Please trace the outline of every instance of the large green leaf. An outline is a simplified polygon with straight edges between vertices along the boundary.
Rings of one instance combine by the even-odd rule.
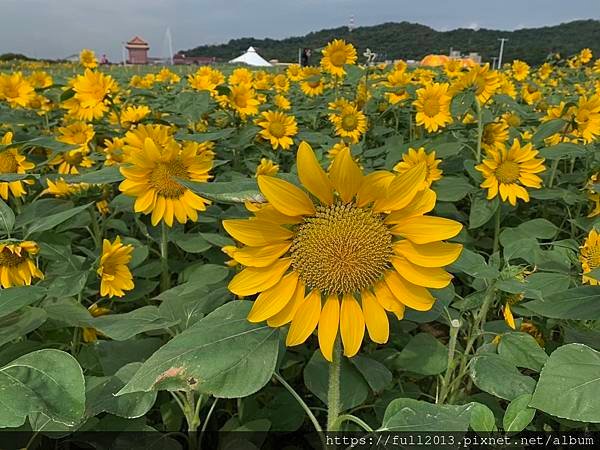
[[[69,219],[79,214],[91,205],[91,203],[83,205],[74,208],[68,209],[53,215],[42,217],[38,217],[29,227],[27,231],[26,236],[36,233],[49,230],[55,227]]]
[[[181,180],[179,182],[197,194],[214,201],[228,203],[243,203],[244,201],[261,202],[265,201],[259,190],[255,180],[245,179],[237,181],[225,182],[204,183]]]
[[[446,370],[447,364],[448,352],[445,346],[428,333],[420,333],[413,337],[398,355],[395,360],[395,365],[397,369],[419,373],[425,375],[435,375],[441,373]]]
[[[600,392],[600,352],[596,351],[585,345],[575,343],[562,346],[554,351],[543,368],[536,388],[529,406],[538,409],[554,416],[578,421],[600,423],[600,404],[598,400],[598,392]]]
[[[532,421],[535,415],[535,409],[528,406],[532,398],[531,394],[524,394],[517,397],[511,401],[506,410],[503,420],[503,427],[506,432],[520,432]]]
[[[0,427],[16,427],[22,425],[28,415],[35,413],[42,413],[52,420],[67,425],[74,425],[80,421],[84,414],[85,402],[85,387],[83,374],[80,366],[72,356],[64,352],[53,349],[43,349],[23,356],[0,368]]]
[[[156,389],[174,390],[191,388],[222,398],[242,397],[254,393],[268,382],[275,368],[278,352],[278,331],[263,324],[253,324],[246,319],[253,302],[244,301],[236,301],[225,304],[170,341],[149,358],[118,395]]]
[[[134,310],[128,313],[107,315],[95,318],[88,324],[112,339],[121,341],[126,340],[138,334],[149,331],[166,329],[176,324],[177,322],[164,318],[160,313],[157,307],[153,306],[146,306]]]
[[[1,346],[15,339],[23,336],[41,326],[46,321],[47,317],[46,313],[43,309],[35,307],[24,307],[21,311],[5,316],[0,319],[0,346]]]
[[[467,431],[470,421],[471,412],[476,404],[470,403],[463,405],[446,405],[434,404],[423,401],[406,398],[399,398],[392,401],[388,406],[385,412],[382,425],[378,431],[400,431],[415,432],[424,431],[447,432],[456,432]]]
[[[498,348],[498,354],[508,360],[514,363],[518,367],[527,368],[539,372],[545,363],[548,357],[544,350],[540,347],[536,340],[529,334],[518,332],[511,332],[501,336]]]
[[[508,400],[512,400],[520,395],[533,392],[536,384],[535,380],[528,376],[521,374],[512,362],[498,355],[492,354],[484,354],[473,358],[470,368],[470,376],[476,386],[482,390],[498,397]]]
[[[0,317],[2,317],[18,310],[24,306],[30,305],[43,298],[46,292],[45,288],[38,286],[22,286],[20,287],[13,287],[9,289],[0,289]]]
[[[529,302],[523,304],[523,306],[533,312],[545,317],[560,319],[593,320],[600,319],[600,288],[596,286],[584,286],[549,295],[542,300],[537,300]]]
[[[15,215],[11,208],[0,198],[0,232],[4,234],[5,233],[10,233],[14,227],[15,221]]]
[[[482,226],[489,222],[499,207],[499,202],[497,197],[491,200],[487,200],[484,196],[480,195],[473,198],[471,206],[469,218],[469,229],[474,229]]]

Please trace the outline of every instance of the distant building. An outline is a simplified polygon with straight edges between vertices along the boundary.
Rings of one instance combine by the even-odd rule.
[[[129,58],[127,62],[130,64],[148,64],[148,58],[149,44],[142,39],[138,36],[136,36],[128,42],[127,42],[125,47],[128,51]]]
[[[218,61],[216,57],[200,56],[188,56],[183,52],[179,52],[173,56],[173,63],[176,65],[208,65],[217,63]]]

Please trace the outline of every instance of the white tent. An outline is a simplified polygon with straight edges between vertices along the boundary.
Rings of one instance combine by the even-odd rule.
[[[245,53],[236,58],[229,61],[229,63],[241,63],[246,64],[252,66],[273,66],[258,54],[255,49],[251,45]]]

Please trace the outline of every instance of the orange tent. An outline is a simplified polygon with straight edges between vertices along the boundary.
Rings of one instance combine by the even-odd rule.
[[[431,54],[426,56],[421,60],[420,65],[423,66],[433,67],[442,66],[451,59],[448,56],[444,55],[439,55]]]

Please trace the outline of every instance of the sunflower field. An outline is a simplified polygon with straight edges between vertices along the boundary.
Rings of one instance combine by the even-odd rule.
[[[157,448],[280,448],[264,432],[275,432],[293,448],[322,448],[326,432],[428,431],[446,432],[600,431],[600,63],[587,48],[567,59],[556,55],[538,68],[517,60],[499,69],[452,60],[436,67],[409,66],[403,61],[376,65],[343,40],[328,43],[317,66],[288,65],[262,71],[241,67],[100,67],[92,51],[82,50],[79,64],[3,63],[0,75],[0,428],[14,431],[21,448],[90,431],[157,431],[161,440]]]

